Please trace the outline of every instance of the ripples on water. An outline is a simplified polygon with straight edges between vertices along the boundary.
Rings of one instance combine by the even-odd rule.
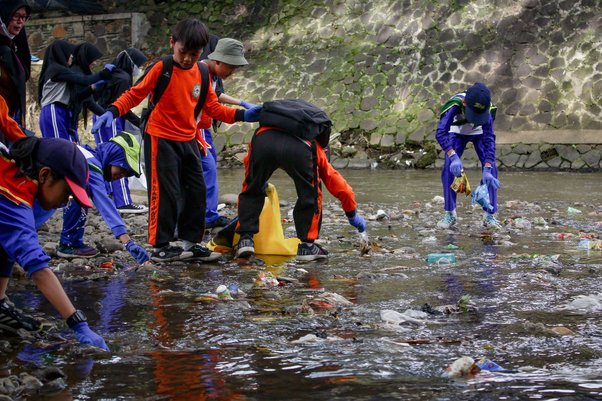
[[[460,230],[440,233],[433,230],[442,206],[428,208],[427,203],[440,194],[438,172],[343,171],[357,192],[360,208],[367,217],[381,208],[396,219],[369,222],[369,233],[384,250],[362,258],[354,247],[357,237],[332,198],[327,199],[322,236],[331,255],[327,263],[299,265],[286,259],[266,268],[275,274],[299,279],[299,284],[269,289],[252,289],[258,268],[227,262],[216,265],[176,265],[128,273],[107,280],[64,284],[78,305],[96,305],[88,314],[93,326],[103,335],[112,349],[111,357],[91,359],[70,351],[48,351],[42,363],[60,365],[69,375],[70,388],[55,399],[99,399],[222,400],[279,399],[358,400],[389,399],[419,400],[544,399],[602,399],[602,357],[601,312],[578,313],[558,310],[575,296],[601,293],[602,252],[578,250],[576,240],[551,240],[550,232],[600,231],[602,215],[592,216],[587,213],[602,212],[601,174],[501,173],[500,218],[546,219],[547,228],[533,224],[531,229],[508,229],[506,244],[477,228],[481,215],[463,199],[459,203]],[[426,325],[385,326],[380,318],[380,310],[420,310],[425,303],[435,306],[453,304],[467,294],[479,312],[427,318]],[[460,356],[487,357],[517,374],[482,373],[472,378],[453,380],[442,378],[443,369]],[[340,294],[355,303],[353,307],[307,315],[298,312],[304,297],[320,288]],[[195,302],[199,294],[233,282],[248,294],[245,300],[215,303]],[[457,244],[457,265],[426,266],[424,259],[429,252],[444,252],[446,244]],[[18,282],[12,296],[18,303],[27,301],[51,314],[49,306]],[[237,192],[242,178],[240,171],[220,172],[220,193]],[[285,218],[294,200],[290,183],[281,176],[274,178],[281,200],[291,203],[281,209]],[[531,203],[527,208],[507,208],[504,202],[521,199]],[[549,330],[562,325],[577,335],[556,335]],[[295,343],[306,334],[315,334],[320,342]],[[560,254],[558,265],[534,256]],[[16,370],[30,366],[11,356]],[[570,216],[566,211],[570,205],[584,212]],[[413,247],[417,254],[394,252],[404,247]],[[436,243],[422,241],[429,235],[436,236]],[[415,210],[404,218],[399,217],[408,209]]]

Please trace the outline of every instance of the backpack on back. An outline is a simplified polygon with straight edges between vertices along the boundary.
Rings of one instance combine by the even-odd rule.
[[[315,140],[324,148],[329,144],[332,122],[324,111],[312,104],[300,99],[283,99],[263,103],[263,108],[260,114],[259,121],[260,126],[274,127],[292,135],[297,136],[306,140]]]
[[[141,115],[140,130],[144,132],[151,113],[160,99],[169,84],[173,70],[173,56],[167,56],[162,58],[163,63],[162,67],[162,71],[156,83],[152,96],[149,100],[148,107],[143,109]],[[196,119],[203,108],[207,95],[209,83],[209,74],[207,66],[199,61],[197,64],[201,74],[201,90],[194,113]],[[154,64],[147,68],[147,72],[151,70]],[[139,79],[139,83],[144,77],[144,76]]]

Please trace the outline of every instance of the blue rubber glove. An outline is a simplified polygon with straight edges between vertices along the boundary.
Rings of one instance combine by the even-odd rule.
[[[99,117],[95,122],[92,127],[92,132],[97,134],[99,130],[103,127],[110,127],[112,122],[114,118],[113,114],[111,111],[107,111]]]
[[[114,64],[112,64],[108,63],[110,64],[105,64],[104,69],[105,69],[112,72],[116,67]]]
[[[256,106],[255,104],[249,103],[245,101],[241,100],[239,105],[246,109],[249,109]]]
[[[349,224],[356,228],[357,228],[360,233],[364,232],[366,228],[366,222],[364,218],[360,215],[357,213],[352,217],[348,217]]]
[[[460,159],[457,154],[454,153],[453,155],[449,156],[451,162],[450,165],[450,171],[454,176],[459,177],[462,175],[463,165]]]
[[[98,81],[93,84],[95,89],[99,89],[103,87],[107,82],[108,81],[103,79]]]
[[[501,185],[500,181],[496,178],[493,176],[491,167],[485,167],[483,170],[482,179],[483,183],[489,188],[499,189]]]
[[[106,351],[110,351],[106,344],[103,338],[90,329],[87,322],[81,322],[72,327],[72,328],[78,341],[82,344],[91,345],[102,349]]]
[[[142,264],[149,260],[149,257],[145,249],[139,245],[132,239],[130,239],[125,246],[126,249],[139,264]]]
[[[249,122],[255,122],[259,121],[259,116],[262,109],[262,106],[254,105],[256,106],[253,106],[249,109],[245,110],[244,115],[244,120],[242,121]]]

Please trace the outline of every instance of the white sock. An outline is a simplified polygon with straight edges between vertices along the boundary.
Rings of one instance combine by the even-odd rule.
[[[183,245],[183,249],[186,251],[190,250],[192,247],[196,245],[196,244],[197,243],[186,240],[182,240]]]

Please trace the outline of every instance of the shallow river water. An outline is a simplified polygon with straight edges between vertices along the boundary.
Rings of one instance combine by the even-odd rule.
[[[50,343],[16,344],[1,364],[0,376],[32,370],[34,366],[59,366],[67,375],[68,388],[57,394],[31,396],[27,399],[62,400],[390,400],[577,400],[602,399],[602,251],[578,248],[579,236],[600,238],[602,227],[602,173],[501,172],[499,220],[505,225],[499,233],[482,229],[480,211],[472,209],[468,198],[459,198],[457,229],[436,230],[443,206],[434,198],[441,193],[438,171],[392,171],[342,170],[355,191],[361,212],[366,216],[373,249],[369,256],[359,256],[357,233],[349,226],[336,200],[327,195],[321,237],[330,253],[328,262],[299,264],[284,258],[266,258],[266,265],[246,265],[229,259],[218,264],[181,263],[119,271],[98,280],[65,279],[63,284],[78,306],[86,311],[92,326],[104,337],[111,350],[110,355],[89,354],[69,341],[58,345]],[[462,356],[486,357],[511,372],[482,372],[462,377],[444,377],[445,368]],[[14,280],[8,293],[16,304],[56,317],[51,307],[41,299],[30,281]],[[279,191],[285,228],[289,227],[295,191],[287,177],[278,174],[272,181]],[[221,284],[235,284],[247,295],[231,301],[207,302],[200,294],[214,291]],[[219,177],[221,194],[239,192],[242,170],[222,170]],[[285,278],[278,287],[258,287],[254,282],[263,269]],[[426,264],[428,253],[455,253],[456,264]],[[351,301],[349,305],[315,301],[326,293],[335,293]],[[414,316],[398,323],[382,318],[382,310],[400,312],[394,316]],[[451,314],[423,313],[448,304]],[[469,171],[474,189],[478,173]],[[558,240],[554,233],[569,234]]]

